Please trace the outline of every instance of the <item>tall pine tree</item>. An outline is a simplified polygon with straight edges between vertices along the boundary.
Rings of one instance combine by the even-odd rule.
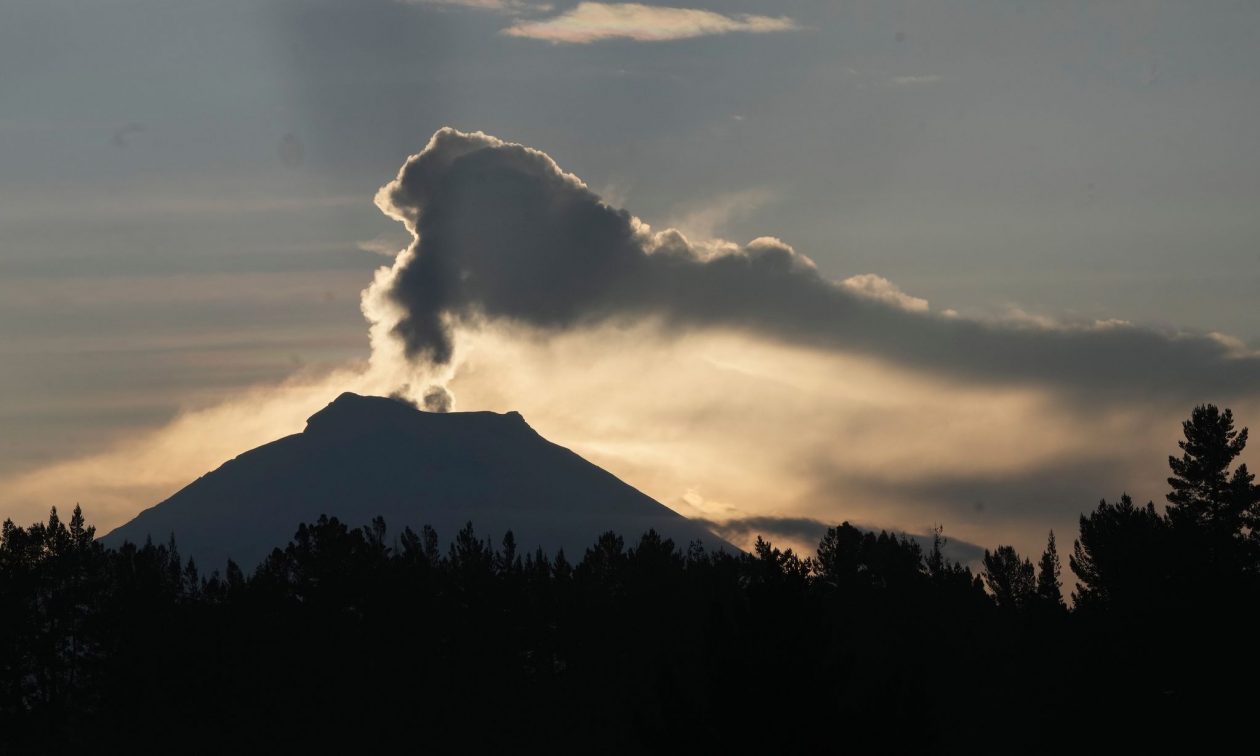
[[[1039,561],[1036,588],[1036,593],[1040,601],[1048,605],[1063,608],[1065,606],[1061,591],[1061,583],[1060,579],[1061,565],[1057,550],[1054,532],[1050,530],[1046,548]]]
[[[1243,526],[1255,523],[1260,495],[1245,464],[1240,464],[1230,476],[1230,467],[1247,445],[1248,429],[1235,430],[1232,412],[1228,408],[1221,412],[1214,404],[1196,406],[1190,418],[1183,422],[1184,440],[1177,442],[1182,454],[1180,458],[1169,456],[1169,466],[1173,475],[1167,479],[1171,490],[1167,495],[1169,516],[1174,524],[1205,527],[1220,534],[1239,534]]]

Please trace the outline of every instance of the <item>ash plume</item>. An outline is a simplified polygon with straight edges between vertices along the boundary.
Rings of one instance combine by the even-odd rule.
[[[625,210],[611,206],[543,152],[485,135],[443,128],[377,194],[378,207],[404,224],[415,240],[365,293],[364,310],[377,327],[399,342],[411,363],[438,368],[451,364],[458,330],[501,321],[553,333],[598,324],[654,319],[668,331],[697,328],[734,329],[793,344],[864,354],[907,367],[975,382],[1024,383],[1113,398],[1152,393],[1180,398],[1247,392],[1260,383],[1260,359],[1217,335],[1162,332],[1115,321],[1065,325],[1030,319],[980,320],[931,310],[926,301],[906,295],[886,280],[866,273],[841,282],[824,277],[810,259],[779,239],[762,236],[743,245],[719,240],[694,242],[672,228],[657,232]]]

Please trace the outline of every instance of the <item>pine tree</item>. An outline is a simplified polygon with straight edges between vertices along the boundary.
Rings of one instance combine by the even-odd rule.
[[[234,594],[242,592],[246,585],[246,580],[242,570],[236,562],[229,558],[226,563],[224,580],[229,594]]]
[[[947,540],[943,535],[943,527],[938,524],[932,528],[932,546],[924,561],[929,576],[937,580],[945,573],[947,563],[942,550]]]
[[[1046,548],[1039,561],[1036,588],[1036,593],[1039,599],[1047,605],[1065,608],[1060,582],[1061,565],[1057,550],[1054,532],[1050,530]]]
[[[818,575],[827,583],[834,586],[848,585],[858,578],[864,534],[857,528],[846,521],[835,527],[828,529],[821,540],[817,549],[817,557],[812,563]],[[756,547],[756,553],[761,556],[762,544],[760,538]],[[765,544],[768,550],[769,544]]]
[[[428,564],[435,567],[439,562],[441,557],[438,534],[434,528],[427,524],[422,527],[421,534],[421,540],[423,548],[423,553]]]
[[[1021,558],[1012,546],[1002,544],[993,552],[985,551],[983,560],[984,570],[984,578],[999,607],[1021,609],[1035,593],[1034,569],[1030,560]]]
[[[557,552],[552,565],[552,573],[555,580],[559,583],[567,583],[572,577],[573,569],[566,557],[563,549],[561,548]]]
[[[1260,491],[1253,483],[1255,476],[1249,473],[1245,464],[1239,465],[1230,477],[1229,468],[1245,447],[1248,439],[1248,429],[1235,430],[1232,412],[1227,408],[1222,412],[1212,404],[1196,406],[1189,419],[1183,422],[1184,439],[1177,443],[1183,454],[1180,458],[1169,456],[1168,462],[1173,475],[1166,480],[1172,489],[1167,495],[1169,517],[1175,524],[1205,527],[1219,534],[1238,534],[1243,526],[1255,522],[1260,504]]]
[[[1152,502],[1138,508],[1127,493],[1116,503],[1101,501],[1094,511],[1079,518],[1080,535],[1069,558],[1070,567],[1079,580],[1073,596],[1077,608],[1095,606],[1122,605],[1130,607],[1148,604],[1166,594],[1169,555],[1172,550],[1168,542],[1168,520],[1157,513]]]
[[[94,526],[85,526],[85,520],[81,506],[76,504],[70,523],[69,532],[75,548],[84,553],[93,547],[96,530]]]
[[[496,571],[502,574],[519,573],[522,569],[521,559],[517,554],[517,547],[513,531],[509,530],[504,535],[500,552],[496,556]]]

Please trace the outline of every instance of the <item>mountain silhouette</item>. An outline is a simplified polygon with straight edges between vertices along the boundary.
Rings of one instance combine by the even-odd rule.
[[[395,537],[406,526],[432,525],[445,544],[469,521],[480,537],[498,540],[510,529],[522,551],[540,547],[553,556],[559,548],[577,559],[603,532],[614,530],[631,542],[651,528],[683,548],[695,539],[711,548],[735,549],[701,525],[678,514],[576,454],[539,436],[518,413],[470,412],[430,413],[398,400],[345,393],[309,419],[304,432],[276,440],[238,456],[101,538],[106,546],[167,540],[173,533],[180,552],[208,569],[221,569],[229,557],[247,569],[259,562],[275,547],[286,545],[300,522],[312,522],[323,513],[356,527],[382,515]]]

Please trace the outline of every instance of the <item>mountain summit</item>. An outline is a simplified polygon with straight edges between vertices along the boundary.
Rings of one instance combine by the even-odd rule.
[[[328,513],[355,527],[382,515],[394,536],[406,526],[432,525],[446,543],[470,520],[480,537],[498,540],[511,529],[521,550],[541,547],[552,555],[560,548],[576,559],[604,532],[612,529],[632,543],[650,528],[684,546],[696,539],[711,547],[732,548],[718,537],[570,451],[539,436],[518,413],[469,412],[429,413],[398,400],[345,393],[308,420],[306,430],[243,453],[102,538],[106,545],[117,546],[124,542],[165,541],[173,533],[182,555],[194,557],[203,568],[222,569],[228,557],[247,568],[256,564],[275,547],[288,543],[298,524]]]

